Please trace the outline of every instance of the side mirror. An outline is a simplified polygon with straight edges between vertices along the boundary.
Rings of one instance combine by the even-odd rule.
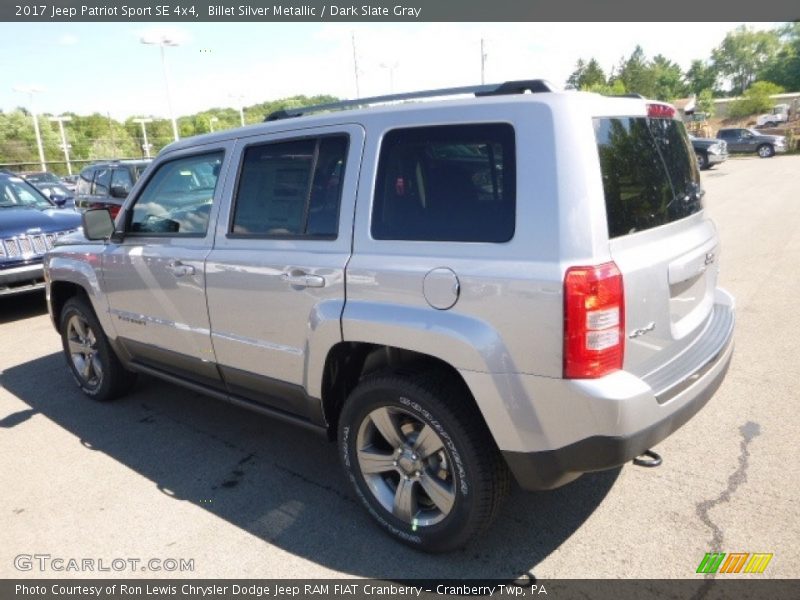
[[[88,240],[107,240],[114,232],[114,222],[111,217],[110,212],[106,209],[90,209],[82,214],[82,219],[83,233]]]
[[[130,191],[122,186],[112,186],[110,189],[110,196],[116,198],[121,199],[125,199]]]
[[[64,208],[67,201],[67,197],[62,195],[51,195],[50,200],[59,208]]]

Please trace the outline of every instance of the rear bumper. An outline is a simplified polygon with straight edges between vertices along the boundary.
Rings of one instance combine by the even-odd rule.
[[[487,381],[470,374],[464,374],[495,438],[512,472],[524,489],[551,489],[568,483],[583,473],[607,469],[622,465],[663,440],[694,416],[711,398],[724,380],[733,352],[734,309],[732,296],[718,289],[714,309],[702,335],[676,359],[644,377],[638,377],[626,371],[619,371],[597,380],[567,380],[517,375],[501,397],[503,408],[511,414],[505,423],[495,405],[487,404],[488,397],[479,395],[491,393]],[[498,376],[491,377],[496,385]]]
[[[42,262],[5,269],[0,269],[0,296],[12,295],[36,290],[44,288],[45,285]]]

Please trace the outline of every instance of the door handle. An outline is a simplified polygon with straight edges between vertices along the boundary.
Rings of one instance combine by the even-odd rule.
[[[167,267],[175,277],[182,277],[195,274],[195,270],[194,266],[185,264],[178,260],[169,263]]]
[[[281,279],[292,286],[320,288],[326,286],[326,279],[322,276],[299,272],[294,274],[286,273],[281,274]]]

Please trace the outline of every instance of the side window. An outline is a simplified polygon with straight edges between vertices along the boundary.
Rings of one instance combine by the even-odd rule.
[[[735,131],[731,130],[724,130],[719,133],[719,136],[723,139],[732,139],[736,137],[736,135]]]
[[[337,236],[340,199],[348,146],[348,137],[344,135],[329,136],[249,146],[245,149],[236,195],[231,231],[235,235],[310,237],[332,239]]]
[[[172,160],[160,165],[138,197],[130,214],[127,231],[135,233],[157,234],[202,235],[207,231],[211,206],[224,154],[222,151]]]
[[[130,172],[127,167],[121,167],[113,170],[112,173],[110,186],[112,190],[118,189],[122,196],[127,195],[130,191],[133,185],[133,181]]]
[[[109,195],[109,190],[111,174],[111,169],[107,167],[105,168],[101,168],[97,170],[94,180],[94,187],[93,194],[98,195]]]
[[[92,182],[95,171],[92,167],[81,171],[76,184],[76,195],[87,195],[91,193],[92,186]]]
[[[381,147],[373,207],[371,231],[374,239],[426,241],[490,242],[500,243],[508,241],[514,236],[515,218],[516,162],[514,129],[510,124],[488,124],[426,127],[393,130],[386,134]]]

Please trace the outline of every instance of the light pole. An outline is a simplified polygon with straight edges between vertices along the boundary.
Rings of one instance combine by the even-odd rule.
[[[147,36],[140,38],[140,43],[148,45],[159,45],[162,65],[166,88],[168,107],[172,124],[174,140],[178,141],[179,137],[177,124],[172,105],[170,79],[165,53],[165,47],[175,47],[180,44],[173,39],[165,35],[160,35],[156,36]]]
[[[236,101],[240,115],[241,126],[244,127],[245,125],[245,120],[244,115],[243,104],[244,96],[240,95],[229,94],[229,97],[235,101]]]
[[[143,136],[143,149],[145,153],[145,158],[151,158],[150,151],[150,145],[148,141],[146,130],[146,123],[150,123],[154,120],[150,118],[136,118],[131,120],[141,125],[142,132]]]
[[[390,95],[394,90],[394,83],[393,85],[394,77],[394,71],[398,66],[398,62],[392,63],[380,63],[378,67],[386,69],[389,71],[390,87]]]
[[[59,116],[57,117],[52,117],[48,120],[52,122],[58,122],[60,133],[62,146],[69,175],[72,175],[72,170],[69,155],[69,146],[67,142],[63,123],[71,121],[71,116]]]
[[[33,97],[34,94],[44,92],[43,88],[36,86],[14,86],[12,90],[19,92],[28,94],[29,98],[31,114],[32,114],[34,127],[38,150],[41,168],[42,172],[47,170],[44,155],[43,148],[37,115],[35,109]]]
[[[209,120],[210,130],[213,133],[215,131],[214,126],[215,123],[219,121],[220,120],[216,117],[212,116]]]

